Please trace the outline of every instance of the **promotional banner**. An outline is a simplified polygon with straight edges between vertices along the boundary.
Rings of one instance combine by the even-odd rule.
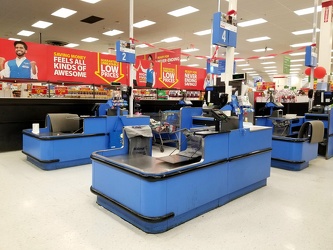
[[[94,84],[110,84],[114,82],[129,85],[129,63],[118,62],[115,55],[111,55],[79,50],[63,47],[25,42],[16,42],[4,39],[0,39],[0,78],[28,79],[36,79],[42,82],[65,83]],[[174,52],[166,51],[155,53],[154,57],[163,62],[151,60],[139,60],[137,56],[134,66],[134,86],[164,89],[190,89],[203,90],[203,83],[206,75],[204,69],[192,68],[178,65],[180,57],[180,48]],[[16,58],[23,58],[20,66],[16,65]],[[66,92],[66,89],[59,89],[56,92]],[[42,92],[40,88],[34,92]],[[163,63],[166,61],[175,63]]]
[[[180,65],[181,53],[181,49],[179,48],[177,49],[167,50],[165,49],[162,51],[154,53],[139,56],[135,57],[138,59],[136,60],[151,60],[156,62],[165,63],[170,63]]]
[[[134,67],[136,72],[136,86],[145,87],[150,87],[162,89],[176,89],[199,90],[203,90],[204,80],[206,76],[206,69],[193,68],[184,66],[180,66],[173,64],[167,64],[161,63],[145,60],[136,60],[136,63]]]
[[[128,84],[128,68],[121,63],[116,61],[116,56],[97,53],[79,50],[63,47],[25,42],[17,42],[16,47],[13,41],[0,39],[0,77],[12,78],[36,79],[47,82],[73,82],[89,84],[109,84],[112,82],[119,82],[123,84]],[[13,64],[16,57],[25,57],[25,61],[19,67]],[[35,65],[37,72],[33,74],[33,65]],[[31,71],[31,74],[26,74]],[[24,74],[20,73],[21,70]]]

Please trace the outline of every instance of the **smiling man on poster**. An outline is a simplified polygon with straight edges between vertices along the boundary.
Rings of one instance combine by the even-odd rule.
[[[26,54],[28,49],[28,47],[26,43],[22,41],[16,41],[15,40],[14,45],[16,56],[16,58],[12,60],[5,62],[5,58],[1,57],[0,58],[0,78],[6,77],[7,78],[19,78],[32,79],[36,79],[38,78],[37,74],[38,72],[37,68],[36,63],[35,61],[31,61],[26,58]]]

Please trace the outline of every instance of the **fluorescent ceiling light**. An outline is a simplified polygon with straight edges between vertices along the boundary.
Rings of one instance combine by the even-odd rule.
[[[259,57],[258,59],[262,60],[265,59],[270,59],[275,57],[273,56],[268,56],[264,57]]]
[[[308,30],[303,30],[292,32],[292,34],[296,35],[309,34],[313,33],[313,29],[306,29]],[[320,32],[320,29],[316,28],[316,32]]]
[[[253,70],[253,68],[243,68],[242,70],[246,71],[247,70]]]
[[[70,44],[64,45],[64,47],[68,47],[71,48],[79,46],[79,44],[72,43],[68,43]]]
[[[260,74],[256,73],[252,73],[254,74],[250,74],[250,76],[258,76]]]
[[[17,35],[26,36],[30,36],[35,33],[35,32],[24,30],[23,30],[18,33],[17,34]]]
[[[245,59],[239,58],[240,59],[235,59],[235,61],[240,62],[245,61]]]
[[[63,18],[66,18],[76,13],[78,11],[76,11],[69,9],[66,8],[62,8],[52,13],[51,15]]]
[[[115,30],[111,30],[103,33],[105,35],[109,36],[113,36],[124,33],[125,32],[121,31],[114,29]]]
[[[180,62],[184,62],[188,61],[188,59],[181,59]]]
[[[256,71],[250,71],[248,72],[247,73],[247,74],[256,73]]]
[[[238,23],[237,26],[240,27],[246,27],[260,24],[265,23],[268,21],[262,18],[258,18],[260,19],[255,19],[243,22]]]
[[[198,51],[200,49],[195,48],[192,48],[188,49],[182,50],[182,52],[186,52],[185,53]]]
[[[251,65],[249,64],[241,64],[236,66],[240,67],[245,67]]]
[[[305,61],[305,59],[294,59],[290,60],[290,62],[298,62]]]
[[[187,65],[185,66],[192,67],[196,67],[200,65],[198,64],[189,64],[191,65]]]
[[[277,72],[277,70],[267,70],[263,72],[269,73],[267,72]]]
[[[255,52],[260,52],[271,51],[274,49],[270,48],[261,48],[263,49],[258,49],[252,50]]]
[[[301,69],[299,68],[293,68],[289,70],[291,71],[295,71],[295,70],[299,71]]]
[[[239,53],[238,52],[234,52],[234,55],[238,55]]]
[[[90,37],[83,39],[80,41],[87,42],[93,42],[99,40],[98,38]]]
[[[314,44],[311,42],[304,42],[306,43],[302,43],[294,44],[290,45],[290,47],[299,47],[308,46]]]
[[[251,42],[255,42],[259,41],[268,40],[272,38],[265,36],[264,37],[260,37],[248,39],[245,41]]]
[[[309,7],[311,8],[307,8],[294,11],[295,14],[300,16],[303,15],[314,13],[314,7]],[[320,12],[322,9],[321,5],[318,5],[317,8],[317,12]]]
[[[293,56],[305,55],[305,52],[299,52],[297,53],[292,53],[288,55]]]
[[[263,67],[266,69],[278,68],[275,66],[266,66],[268,67]]]
[[[276,72],[269,72],[266,74],[271,75],[276,75]]]
[[[140,44],[135,46],[137,48],[145,48],[150,47],[148,45],[144,44]]]
[[[298,67],[303,66],[305,65],[299,64],[292,64],[294,65],[290,65],[290,67]]]
[[[208,30],[205,30],[193,33],[194,34],[200,36],[211,34],[211,29],[206,29]]]
[[[52,25],[53,23],[48,22],[44,21],[39,21],[35,23],[31,26],[38,28],[42,28],[43,29],[48,27]]]
[[[8,38],[8,40],[17,41],[21,41],[21,39],[15,38]]]
[[[271,64],[275,64],[277,62],[263,62],[260,64],[266,65]]]
[[[89,3],[94,4],[102,0],[81,0],[81,1]]]
[[[191,6],[189,6],[173,11],[167,13],[167,14],[177,17],[193,13],[199,11],[199,10]]]
[[[137,28],[141,28],[149,26],[154,24],[157,23],[149,20],[144,20],[133,24],[133,26]]]
[[[160,41],[168,43],[183,40],[181,38],[177,37],[169,37],[171,38],[167,38]]]

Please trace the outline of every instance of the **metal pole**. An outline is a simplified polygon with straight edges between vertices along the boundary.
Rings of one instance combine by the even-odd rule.
[[[133,114],[133,67],[134,67],[132,63],[130,63],[129,66],[129,85],[131,89],[131,92],[129,98],[129,115],[132,116]],[[134,0],[130,0],[130,8],[129,29],[129,33],[130,39],[133,39],[133,24],[134,6]]]

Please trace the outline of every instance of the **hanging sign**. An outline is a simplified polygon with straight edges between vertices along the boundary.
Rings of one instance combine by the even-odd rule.
[[[225,47],[229,46],[232,47],[236,47],[237,35],[237,21],[235,17],[234,16],[225,14],[225,13],[218,12],[214,14],[213,19],[212,44]]]
[[[130,63],[134,64],[135,62],[135,45],[132,43],[120,40],[116,42],[116,61],[119,62]]]

